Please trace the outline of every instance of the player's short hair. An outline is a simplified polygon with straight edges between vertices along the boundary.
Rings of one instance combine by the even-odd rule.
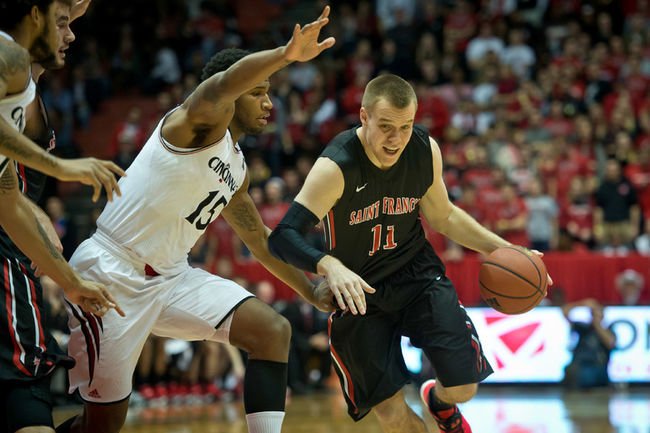
[[[43,13],[46,13],[51,5],[56,2],[62,3],[72,7],[73,4],[73,0],[0,0],[0,29],[7,30],[12,30],[16,28],[25,16],[29,14],[31,10],[34,6],[38,7]]]
[[[391,105],[396,108],[401,109],[405,108],[413,102],[417,105],[417,98],[413,87],[405,80],[394,74],[384,74],[372,79],[367,85],[364,92],[362,100],[362,106],[366,109],[371,109],[379,99],[384,99]]]
[[[201,82],[215,74],[224,71],[241,59],[251,53],[249,51],[237,48],[229,48],[220,51],[213,56],[203,68],[201,76]]]

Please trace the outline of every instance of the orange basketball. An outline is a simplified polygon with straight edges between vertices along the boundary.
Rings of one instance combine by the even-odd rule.
[[[546,295],[547,291],[547,270],[541,258],[529,250],[519,246],[508,246],[499,248],[491,253],[480,266],[479,279],[481,297],[490,306],[496,310],[506,314],[520,314],[528,311],[537,306]]]

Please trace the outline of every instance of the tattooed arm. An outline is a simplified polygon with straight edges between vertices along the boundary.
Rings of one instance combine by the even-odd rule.
[[[50,174],[58,168],[57,158],[48,153],[19,132],[4,119],[0,117],[0,154],[8,157],[45,173]],[[27,50],[16,44],[3,39],[0,43],[0,100],[8,95],[22,92],[29,81],[30,61],[30,56]],[[24,124],[25,120],[25,113],[21,113],[15,121]]]
[[[49,276],[63,288],[67,298],[71,301],[80,305],[85,310],[100,315],[113,308],[123,315],[121,311],[105,288],[98,284],[80,279],[49,239],[47,234],[35,216],[27,198],[18,190],[16,174],[13,169],[6,169],[0,177],[0,203],[2,210],[0,214],[0,224],[15,244]]]
[[[262,263],[270,272],[283,281],[309,302],[325,312],[332,309],[330,302],[332,296],[324,296],[320,299],[316,299],[313,285],[303,272],[277,259],[269,252],[267,239],[272,230],[265,226],[257,209],[248,192],[249,179],[247,174],[245,182],[222,212],[223,217],[245,244],[258,261]]]
[[[11,167],[2,174],[0,181],[0,200],[3,210],[0,214],[0,223],[12,240],[20,249],[40,266],[45,273],[63,287],[77,287],[80,283],[79,278],[68,265],[64,258],[51,241],[35,215],[29,200],[20,193],[17,187],[17,180],[15,172]]]
[[[112,162],[87,158],[71,160],[62,160],[51,155],[8,123],[4,118],[0,118],[0,154],[15,160],[38,171],[65,181],[79,181],[94,188],[93,201],[98,201],[102,187],[106,189],[108,199],[112,200],[114,191],[120,196],[120,191],[114,174],[125,175],[124,171]],[[3,39],[0,42],[0,99],[12,94],[16,94],[23,91],[30,78],[30,58],[28,52],[18,45]],[[25,118],[16,120],[23,124]]]

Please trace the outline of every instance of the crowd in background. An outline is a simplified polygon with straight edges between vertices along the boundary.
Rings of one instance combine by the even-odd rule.
[[[338,132],[357,124],[363,88],[370,79],[384,72],[397,74],[412,82],[418,96],[417,122],[426,126],[442,148],[445,181],[452,199],[481,223],[512,242],[544,251],[593,250],[607,255],[650,254],[650,2],[643,0],[380,0],[340,1],[327,2],[332,6],[330,33],[337,38],[337,45],[313,62],[292,65],[271,77],[271,97],[274,107],[267,134],[242,141],[251,180],[250,192],[267,226],[276,226],[321,150]],[[73,25],[79,37],[68,53],[69,68],[46,78],[43,94],[57,132],[57,151],[72,156],[87,145],[75,142],[75,131],[90,127],[106,101],[134,94],[158,100],[158,110],[146,115],[136,104],[114,126],[103,152],[127,168],[162,115],[185,98],[198,83],[203,65],[219,49],[236,46],[254,51],[284,44],[294,23],[317,15],[324,2],[300,0],[249,1],[205,0],[94,2],[86,17]],[[295,353],[321,350],[319,320],[303,318],[316,314],[291,295],[290,289],[273,279],[260,279],[247,264],[253,260],[222,219],[217,219],[191,253],[191,261],[226,278],[236,279],[293,319],[295,336],[299,326],[310,328]],[[73,219],[66,216],[57,197],[51,197],[52,215],[66,240],[66,253],[70,254],[79,239]],[[452,260],[468,253],[428,230],[427,235],[443,258]],[[186,383],[193,384],[219,370],[199,363]],[[304,371],[293,373],[294,389],[322,380],[322,374],[309,378]],[[224,363],[237,363],[235,354],[222,351]],[[316,229],[311,237],[316,246],[322,241]],[[196,354],[216,349],[196,346]]]

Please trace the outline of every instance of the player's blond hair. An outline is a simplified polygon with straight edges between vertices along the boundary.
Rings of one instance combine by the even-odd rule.
[[[371,110],[379,99],[384,99],[391,105],[396,108],[401,109],[405,108],[413,102],[417,105],[417,97],[413,88],[407,81],[396,75],[392,74],[384,74],[372,79],[367,85],[364,92],[362,100],[362,106],[367,110]]]

